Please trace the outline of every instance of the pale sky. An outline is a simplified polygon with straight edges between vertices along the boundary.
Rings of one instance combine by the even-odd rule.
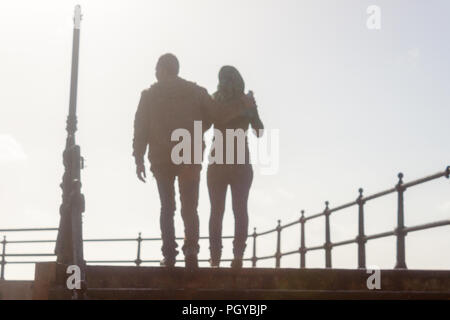
[[[450,74],[450,44],[448,40],[450,3],[446,1],[317,0],[305,1],[220,0],[162,1],[32,1],[2,0],[0,9],[0,228],[53,227],[58,225],[61,197],[62,153],[66,136],[65,125],[68,109],[72,42],[73,8],[78,2],[82,7],[77,136],[87,167],[82,172],[83,192],[86,198],[84,221],[84,238],[136,237],[139,231],[146,237],[159,237],[159,200],[154,178],[144,185],[136,179],[131,147],[134,115],[141,91],[155,81],[154,66],[161,53],[172,52],[178,56],[181,65],[180,76],[204,86],[212,94],[217,86],[218,69],[229,63],[239,69],[249,89],[254,91],[261,117],[267,128],[280,130],[280,170],[272,176],[261,175],[256,169],[249,202],[250,232],[256,226],[259,232],[275,227],[278,218],[285,223],[297,219],[302,208],[308,215],[323,211],[325,199],[335,206],[356,199],[358,187],[363,187],[366,195],[392,187],[397,181],[396,174],[402,170],[407,181],[443,170],[450,164]],[[405,220],[407,226],[450,218],[450,182],[443,178],[407,191],[405,195]],[[407,266],[411,268],[450,269],[449,227],[442,227],[409,234],[406,241]],[[396,196],[368,203],[366,210],[366,234],[394,230],[396,222]],[[136,244],[86,244],[86,260],[115,259],[135,259]],[[367,264],[391,269],[395,264],[395,237],[368,242]],[[357,208],[331,215],[332,242],[354,238],[357,233]],[[357,263],[357,245],[333,249],[333,267],[354,268]],[[207,235],[209,204],[206,180],[202,177],[199,210],[201,234]],[[307,224],[307,246],[324,244],[323,218]],[[381,30],[369,30],[366,26],[368,5],[378,5],[381,10]],[[33,278],[33,266],[7,265],[7,279]],[[282,250],[287,251],[299,248],[299,232],[297,226],[282,235]],[[275,253],[275,234],[258,240],[258,256]],[[53,246],[29,246],[9,245],[8,252],[52,252]],[[57,235],[50,233],[8,234],[8,239],[53,239]],[[224,235],[232,234],[234,225],[229,193],[224,223]],[[144,244],[143,258],[160,258],[160,242]],[[324,267],[324,252],[318,251],[307,255],[307,267]],[[299,267],[296,255],[282,259],[282,267]],[[177,211],[176,220],[177,235],[183,235],[182,219]],[[201,242],[201,257],[208,258],[208,242]],[[231,257],[229,242],[224,249],[224,257]],[[271,260],[257,265],[274,266]],[[250,241],[247,253],[252,254]]]

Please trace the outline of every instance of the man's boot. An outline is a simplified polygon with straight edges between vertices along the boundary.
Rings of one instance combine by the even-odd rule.
[[[243,258],[241,257],[236,257],[232,260],[231,264],[231,268],[236,269],[241,269],[243,265]]]
[[[221,256],[221,249],[217,250],[210,247],[210,251],[211,257],[209,263],[210,261],[210,266],[213,268],[217,268],[220,266]]]
[[[197,254],[189,254],[185,256],[185,265],[186,269],[193,270],[198,269],[198,261]]]
[[[160,266],[162,267],[166,267],[170,268],[174,267],[176,262],[175,258],[167,258],[167,257],[163,259],[160,262]]]
[[[245,244],[243,245],[237,246],[235,245],[233,249],[234,254],[234,258],[231,263],[231,267],[235,269],[239,269],[242,268],[243,264],[243,257],[245,248]]]
[[[185,241],[185,243],[183,247],[183,251],[185,258],[185,267],[192,270],[198,268],[198,260],[197,255],[198,257],[199,247],[198,242],[194,243]]]
[[[243,259],[244,253],[246,246],[245,241],[236,241],[236,238],[233,242],[233,248],[234,258],[231,263],[231,267],[235,269],[239,269],[242,268],[243,264]]]

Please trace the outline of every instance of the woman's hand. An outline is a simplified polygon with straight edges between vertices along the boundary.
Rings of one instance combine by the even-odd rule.
[[[242,97],[242,101],[243,101],[245,107],[248,108],[256,108],[256,102],[252,91],[249,91],[246,95]]]

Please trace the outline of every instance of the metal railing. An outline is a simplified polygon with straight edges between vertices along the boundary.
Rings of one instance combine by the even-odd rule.
[[[332,248],[356,243],[358,250],[358,268],[366,268],[366,262],[365,245],[367,241],[396,235],[397,240],[396,247],[397,252],[395,269],[406,269],[405,252],[405,238],[408,233],[433,228],[450,225],[450,219],[408,227],[404,226],[404,205],[403,194],[408,188],[443,177],[450,178],[450,165],[444,171],[416,180],[407,183],[403,183],[403,174],[399,172],[397,184],[392,188],[367,196],[363,196],[363,188],[358,189],[359,194],[356,200],[333,208],[329,207],[328,201],[325,202],[325,209],[321,212],[305,217],[303,209],[299,219],[283,225],[279,219],[275,228],[257,234],[255,227],[253,233],[247,236],[252,239],[252,257],[243,259],[251,262],[253,267],[257,267],[257,261],[271,259],[275,259],[275,267],[279,268],[281,264],[281,257],[296,254],[300,254],[300,268],[306,268],[306,254],[311,251],[320,250],[325,250],[325,268],[332,268]],[[397,229],[367,236],[364,231],[364,206],[368,202],[393,193],[397,193]],[[330,218],[331,214],[355,206],[358,210],[358,234],[355,238],[332,243],[331,238]],[[46,243],[55,243],[57,240],[21,240],[7,241],[5,235],[1,243],[2,247],[0,259],[0,279],[4,279],[5,264],[31,264],[41,261],[7,261],[6,257],[56,257],[54,253],[7,253],[6,248],[7,244]],[[115,264],[120,263],[132,263],[139,267],[142,263],[158,263],[160,260],[151,260],[141,259],[141,251],[142,243],[148,241],[161,241],[161,238],[143,238],[140,232],[137,238],[123,238],[85,239],[84,242],[137,242],[137,254],[135,260],[88,260],[87,263]],[[324,217],[325,227],[325,244],[309,247],[305,246],[305,229],[307,221]],[[281,231],[296,225],[300,225],[300,245],[299,249],[286,252],[281,251]],[[276,252],[272,255],[257,257],[257,238],[267,235],[277,233]],[[28,229],[0,229],[0,233],[11,232],[46,231],[57,231],[57,228],[30,228]],[[234,236],[224,236],[223,239],[232,239]],[[207,262],[209,259],[199,259],[200,262]],[[207,240],[209,237],[200,237],[200,240]],[[231,261],[231,259],[223,259],[220,261]],[[181,236],[176,240],[184,240]],[[177,260],[178,263],[185,260]]]
[[[7,257],[31,257],[35,258],[42,257],[49,257],[56,258],[56,253],[7,253],[6,248],[8,244],[43,244],[48,243],[55,244],[56,240],[49,239],[39,240],[7,240],[6,236],[3,236],[3,239],[0,243],[2,247],[0,257],[0,280],[5,280],[4,275],[6,264],[34,264],[40,262],[50,262],[55,260],[38,261],[34,260],[7,261]],[[149,242],[162,241],[162,238],[146,238],[141,236],[140,232],[137,238],[108,238],[84,239],[83,243],[98,242],[137,242],[137,252],[136,259],[132,260],[87,260],[86,263],[91,264],[113,264],[132,263],[139,267],[143,263],[159,263],[161,260],[153,259],[142,259],[141,254],[142,242]],[[0,233],[26,232],[47,231],[58,231],[58,228],[21,228],[19,229],[0,229]],[[222,239],[233,239],[233,236],[223,236]],[[210,259],[199,259],[199,262],[208,262]],[[198,239],[202,240],[207,240],[210,238],[205,236]],[[222,259],[223,262],[230,261],[233,259]],[[183,237],[177,237],[176,240],[183,240]],[[184,262],[184,259],[181,259],[176,262]],[[244,261],[249,261],[252,259],[248,258]]]
[[[408,233],[443,226],[450,225],[450,219],[408,227],[404,226],[404,203],[403,194],[408,188],[443,177],[449,178],[450,174],[450,165],[445,170],[429,176],[406,183],[403,182],[403,173],[398,173],[398,182],[393,188],[386,190],[367,196],[363,196],[363,188],[358,188],[359,195],[356,200],[333,208],[329,208],[329,202],[325,201],[325,207],[324,211],[318,213],[307,217],[304,216],[304,210],[301,211],[301,215],[299,219],[288,224],[282,225],[280,219],[276,228],[257,234],[256,229],[253,235],[254,247],[256,246],[256,237],[275,232],[277,233],[277,248],[275,254],[263,257],[256,257],[255,248],[253,256],[253,266],[256,266],[256,261],[266,259],[275,258],[275,266],[280,267],[281,257],[296,254],[300,254],[300,268],[306,268],[306,253],[311,251],[324,249],[325,253],[325,268],[332,268],[332,248],[356,243],[358,248],[358,268],[366,268],[366,262],[365,245],[367,241],[392,236],[396,236],[397,240],[396,247],[396,269],[406,269],[405,252],[405,238]],[[388,195],[393,193],[397,193],[397,227],[395,230],[369,235],[365,235],[364,228],[364,205],[369,201]],[[358,234],[355,238],[337,242],[331,242],[330,217],[331,214],[354,206],[358,207]],[[325,244],[311,247],[306,247],[305,242],[305,228],[306,222],[320,217],[324,217],[325,223]],[[285,228],[300,224],[300,249],[282,253],[281,250],[281,233]]]

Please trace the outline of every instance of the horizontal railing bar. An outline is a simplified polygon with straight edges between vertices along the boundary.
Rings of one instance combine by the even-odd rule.
[[[89,260],[85,262],[89,264],[94,263],[130,263],[134,264],[136,260]],[[54,261],[5,261],[5,264],[30,264],[41,263],[56,262]],[[159,260],[142,260],[141,263],[158,263],[161,261]],[[230,259],[221,259],[221,262],[230,262],[234,259],[228,258]],[[200,259],[197,261],[202,262],[209,262],[209,259]],[[252,261],[252,259],[250,258],[244,258],[243,261]],[[183,262],[186,260],[176,260],[176,262]]]
[[[275,228],[273,229],[271,229],[264,232],[258,233],[257,232],[257,236],[260,236],[275,232],[276,232],[277,229]]]
[[[87,242],[121,242],[138,241],[138,239],[136,238],[119,238],[115,239],[85,239],[82,241]],[[32,243],[54,243],[57,241],[55,240],[14,240],[10,241],[6,241],[7,244],[11,244]],[[159,238],[142,238],[141,241],[160,241],[163,239]],[[232,239],[235,237],[233,236],[225,236],[221,238],[224,239]],[[200,240],[205,240],[209,239],[209,237],[200,237]],[[178,240],[183,240],[184,238],[179,237],[181,238],[175,238]],[[251,238],[251,235],[247,236]]]
[[[395,235],[395,231],[387,231],[389,232],[385,232],[371,235],[367,236],[366,235],[366,240],[369,240],[381,238]]]
[[[375,199],[383,196],[386,195],[396,192],[396,188],[392,188],[390,189],[373,194],[362,198],[361,200],[367,202],[367,201]]]
[[[275,255],[270,255],[268,256],[258,257],[257,260],[265,260],[275,258]]]
[[[318,214],[311,215],[307,217],[305,217],[305,221],[311,220],[319,217],[324,216],[324,212],[320,212],[322,213],[316,213]]]
[[[355,243],[358,241],[355,239],[348,239],[350,240],[339,241],[341,242],[332,243],[333,248],[334,247],[350,244]]]
[[[20,232],[37,231],[56,231],[59,229],[57,228],[22,228],[18,229],[0,229],[0,232]]]
[[[318,245],[320,246],[308,247],[307,246],[306,251],[312,251],[317,250],[324,249],[324,245]]]
[[[30,243],[54,243],[57,241],[55,240],[14,240],[10,241],[4,241],[8,244],[13,244]]]
[[[294,250],[283,253],[281,253],[281,256],[286,256],[294,254],[298,254],[299,252],[298,248],[297,250]]]
[[[117,239],[85,239],[84,242],[107,242],[134,241],[138,240],[135,238],[119,238]],[[356,202],[352,202],[334,209],[330,209],[330,211],[336,211],[336,209],[341,210],[356,204]],[[274,229],[268,230],[264,232],[258,233],[257,232],[257,236],[264,235],[277,231],[275,227]],[[163,240],[160,238],[142,238],[141,241],[158,241]],[[282,229],[298,224],[299,220],[287,224],[281,227]],[[324,214],[320,213],[309,217],[306,220],[321,216]],[[336,246],[346,244],[351,242],[344,241],[346,243],[336,243],[332,245]],[[383,234],[372,235],[376,238],[383,236],[386,233],[381,233]],[[224,236],[223,239],[230,239],[235,238],[232,236]],[[8,241],[8,243],[21,243],[22,241]],[[42,242],[56,242],[53,240],[42,240]],[[205,240],[209,239],[209,237],[200,237],[201,240]],[[177,237],[176,240],[183,240],[183,237]],[[28,241],[35,242],[31,240],[28,240],[23,242],[24,244]],[[387,236],[391,235],[388,231]],[[252,235],[248,235],[248,237],[252,237]],[[372,238],[367,237],[371,240]],[[40,242],[41,240],[35,241]],[[437,223],[442,223],[441,221]],[[415,231],[414,229],[410,231]],[[355,242],[355,240],[352,241]]]
[[[439,172],[435,174],[422,178],[416,180],[403,184],[403,187],[407,188],[429,181],[445,176],[446,176],[447,172],[448,171],[442,171],[444,172]]]
[[[234,259],[229,258],[227,259],[222,259],[219,261],[224,262],[230,262]],[[208,262],[211,260],[209,259],[198,259],[198,262]],[[183,259],[179,259],[181,260],[175,260],[178,262],[185,262],[185,260]]]
[[[135,261],[136,260],[88,260],[90,261],[86,261],[86,263],[133,263],[134,265]]]
[[[48,261],[7,261],[4,263],[9,264],[28,264],[43,263],[56,262],[54,261],[50,261],[46,260]]]
[[[138,239],[136,238],[101,238],[97,239],[88,239],[82,240],[85,242],[121,242],[138,241]],[[163,239],[159,238],[142,238],[139,240],[144,241],[160,241]],[[233,236],[223,236],[222,239],[232,239],[235,237]],[[202,240],[206,240],[210,238],[209,237],[203,236],[198,239]],[[184,237],[176,237],[175,240],[184,240]],[[249,238],[252,235],[248,235]]]
[[[141,260],[141,263],[158,263],[162,260]],[[219,261],[224,262],[230,262],[234,260],[232,258],[228,258],[226,259],[222,259]],[[198,259],[198,262],[208,262],[211,260],[206,258],[204,259]],[[185,262],[185,260],[183,259],[177,259],[176,262]],[[244,258],[243,261],[250,261],[253,259],[249,258]]]
[[[6,257],[25,257],[30,256],[28,257],[36,256],[34,257],[45,256],[54,256],[56,255],[52,253],[46,254],[48,253],[35,253],[37,254],[32,253],[22,254],[13,254],[15,253],[9,254],[7,253],[3,255]]]
[[[203,236],[198,238],[201,240],[209,240],[209,236]],[[234,236],[222,236],[222,239],[234,239]],[[253,236],[249,234],[248,236],[247,234],[247,238],[249,238]],[[179,240],[184,240],[184,238],[180,238]]]
[[[104,238],[100,238],[98,239],[84,239],[83,242],[122,242],[137,241],[137,238],[114,238],[108,239]]]
[[[298,224],[301,222],[297,219],[297,220],[291,222],[284,225],[280,226],[281,229],[285,229]]]
[[[330,213],[335,212],[351,207],[355,205],[357,205],[357,201],[352,201],[352,202],[344,204],[334,208],[329,209],[329,211]]]
[[[424,224],[410,227],[406,227],[404,230],[407,232],[412,232],[426,229],[438,227],[443,226],[450,225],[450,220],[442,220],[444,221],[439,221],[437,222]]]

